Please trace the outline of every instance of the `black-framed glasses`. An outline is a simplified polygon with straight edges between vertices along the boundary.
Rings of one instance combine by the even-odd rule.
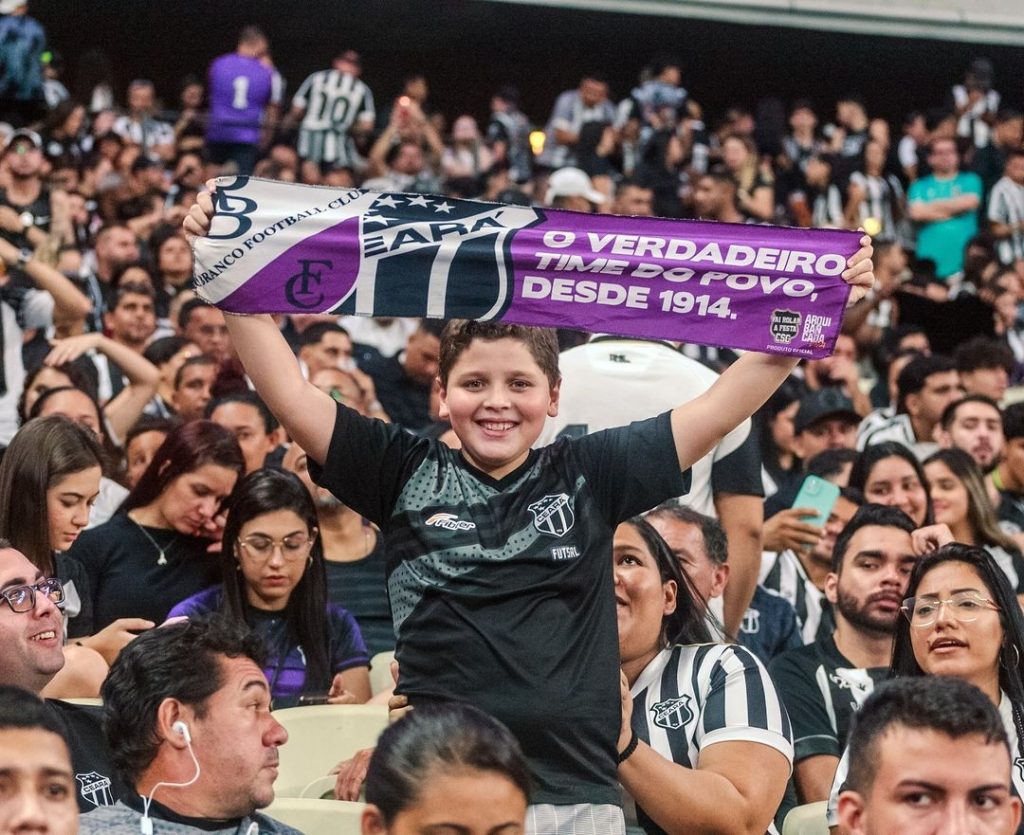
[[[33,585],[16,586],[0,591],[0,595],[8,604],[15,613],[26,613],[32,611],[36,604],[36,594],[40,593],[49,598],[54,604],[61,606],[65,600],[65,592],[61,582],[58,578],[52,577],[43,580]]]
[[[276,540],[261,534],[251,534],[238,542],[254,560],[263,561],[270,559],[275,549],[280,548],[283,557],[287,562],[305,558],[309,553],[316,540],[316,532],[311,536],[299,533]]]
[[[977,619],[984,610],[998,610],[998,606],[990,599],[972,591],[965,591],[954,594],[949,599],[941,599],[936,596],[923,596],[904,599],[901,610],[914,627],[928,627],[936,621],[942,606],[947,606],[953,617],[960,622],[971,622]]]

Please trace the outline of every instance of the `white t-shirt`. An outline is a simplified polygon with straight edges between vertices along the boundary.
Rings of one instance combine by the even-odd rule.
[[[668,343],[610,337],[597,337],[591,342],[562,353],[559,360],[562,380],[558,417],[548,419],[536,445],[545,446],[563,434],[576,436],[624,425],[668,411],[699,396],[715,382],[719,374],[680,353]],[[691,490],[682,500],[682,504],[706,515],[717,517],[712,495],[716,492],[763,496],[759,457],[749,418],[731,432],[709,453],[694,464],[691,470]]]

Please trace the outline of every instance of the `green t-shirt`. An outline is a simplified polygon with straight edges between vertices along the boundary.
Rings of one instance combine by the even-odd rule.
[[[946,220],[925,222],[919,226],[916,251],[916,257],[932,259],[936,265],[936,273],[939,278],[946,278],[962,270],[964,250],[967,243],[978,231],[977,210],[969,210]],[[969,194],[976,194],[980,200],[982,193],[982,182],[976,174],[968,172],[960,172],[950,179],[937,179],[934,175],[922,178],[911,185],[908,194],[909,202],[929,203]]]

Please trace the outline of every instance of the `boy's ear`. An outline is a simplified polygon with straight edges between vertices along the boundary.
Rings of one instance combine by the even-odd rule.
[[[550,417],[556,417],[558,413],[558,409],[560,394],[560,388],[561,378],[550,388],[550,403],[546,414]]]
[[[438,392],[439,396],[438,415],[442,421],[448,421],[450,418],[450,412],[447,405],[447,389],[438,379]]]

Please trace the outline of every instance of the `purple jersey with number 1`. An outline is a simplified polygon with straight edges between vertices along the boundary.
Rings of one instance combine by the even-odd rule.
[[[210,107],[206,138],[207,142],[257,144],[261,128],[263,109],[275,99],[273,70],[263,65],[258,59],[230,52],[215,59],[209,69],[209,95]]]

